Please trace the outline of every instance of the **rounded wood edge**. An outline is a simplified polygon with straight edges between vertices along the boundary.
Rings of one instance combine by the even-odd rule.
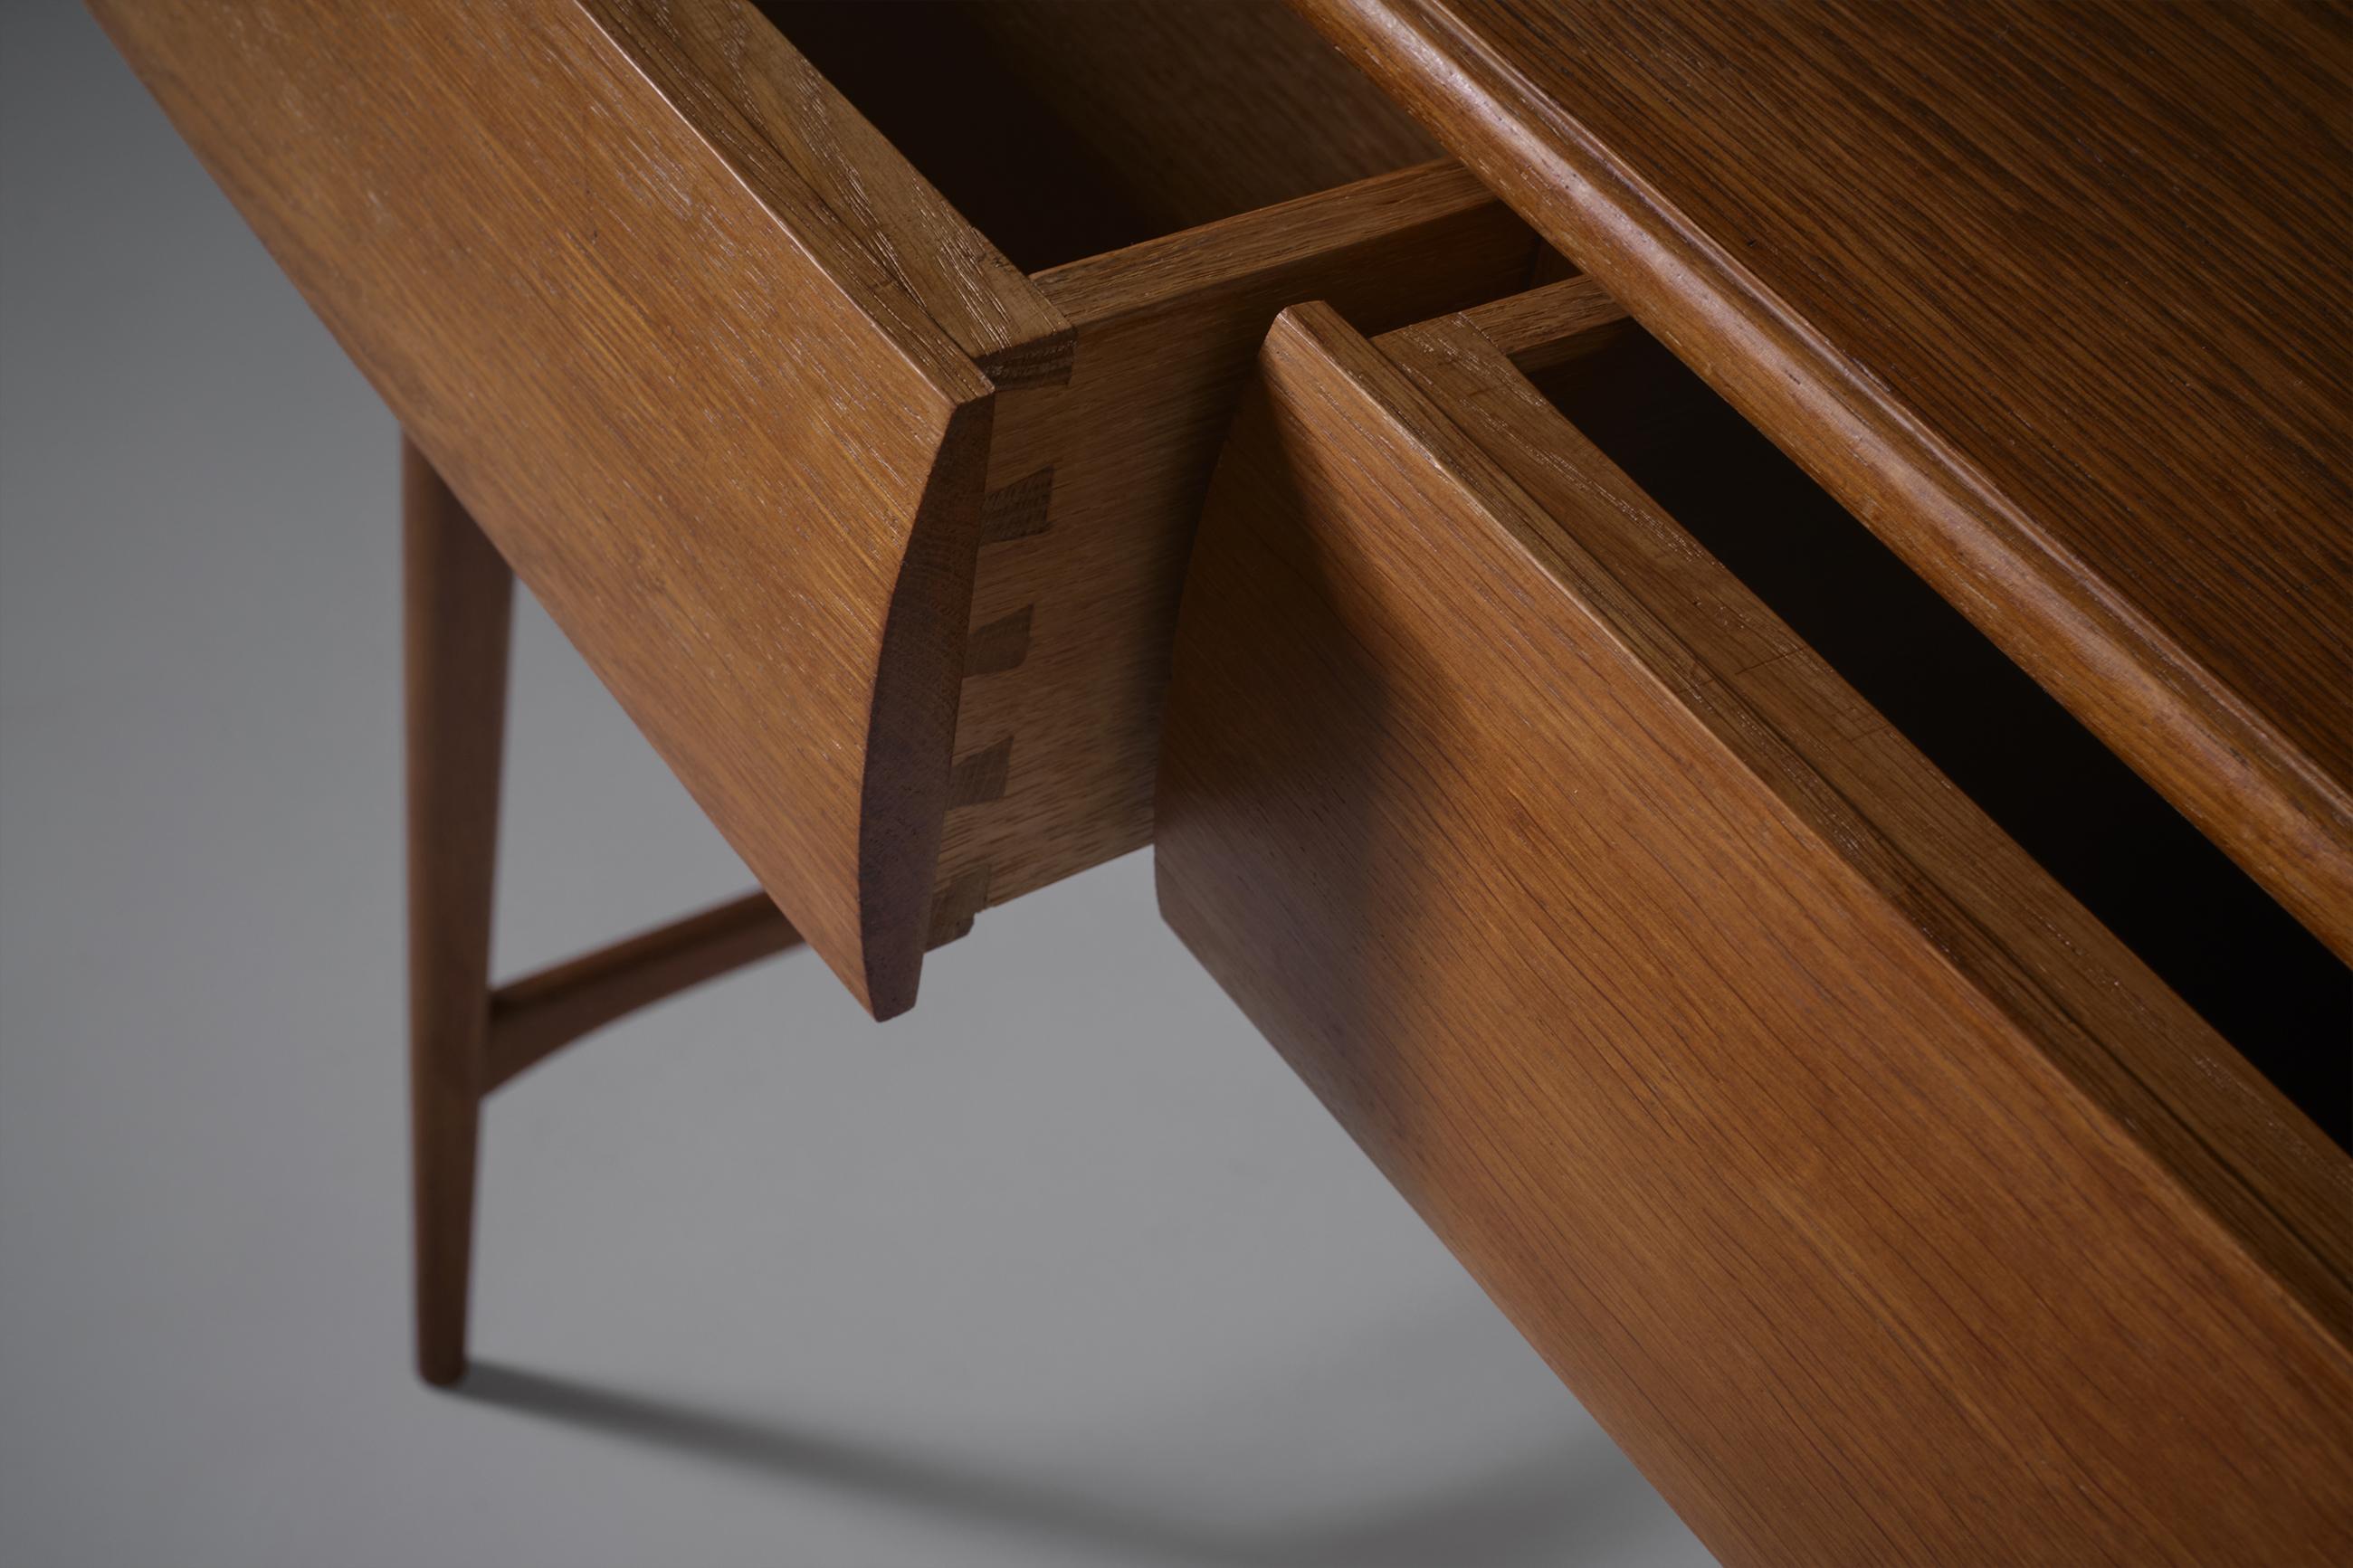
[[[913,1005],[931,927],[933,894],[946,811],[980,530],[980,516],[994,418],[993,398],[980,398],[958,406],[950,416],[910,530],[884,624],[869,716],[859,823],[858,889],[860,942],[860,999],[878,1022],[902,1014]]]
[[[1533,123],[1497,90],[1493,73],[1503,71],[1443,9],[1414,0],[1293,0],[1328,41],[1387,87],[1440,142],[1801,465],[2340,957],[2353,963],[2353,793],[2215,673],[2095,581],[1969,461],[1873,391],[1873,379],[1810,331],[1788,306],[1578,127]],[[1474,68],[1435,68],[1465,58]]]

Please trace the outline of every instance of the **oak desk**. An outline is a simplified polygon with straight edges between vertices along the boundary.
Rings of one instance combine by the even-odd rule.
[[[654,998],[805,939],[879,1018],[914,1004],[923,954],[1006,900],[1152,842],[1166,919],[1713,1548],[1731,1562],[2326,1562],[2353,1559],[2353,542],[2346,352],[2353,26],[2322,9],[1300,0],[1300,4],[747,5],[744,0],[96,0],[111,34],[405,427],[419,1366],[461,1376],[480,1100],[577,1037]],[[539,596],[762,883],[745,900],[501,986],[488,949],[511,573]]]

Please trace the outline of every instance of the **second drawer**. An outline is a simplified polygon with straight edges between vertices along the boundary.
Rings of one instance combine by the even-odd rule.
[[[2340,1120],[2345,971],[2126,773],[2069,738],[2037,689],[1958,640],[1968,628],[1587,284],[1575,281],[1368,341],[1324,307],[1287,311],[1269,337],[1209,494],[1181,613],[1155,812],[1162,910],[1174,928],[1711,1546],[1730,1561],[2284,1561],[2353,1537],[2352,1164],[2286,1092]],[[2209,1017],[2087,909],[2070,881],[2115,914]],[[1800,620],[1881,696],[1874,707],[1791,622]]]

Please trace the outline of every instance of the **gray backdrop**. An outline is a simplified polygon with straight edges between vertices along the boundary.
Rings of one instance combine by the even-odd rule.
[[[1021,901],[932,960],[913,1016],[876,1027],[812,956],[791,956],[630,1019],[516,1084],[489,1111],[475,1322],[484,1370],[462,1395],[426,1392],[407,1364],[394,426],[80,11],[47,2],[5,8],[0,291],[0,1563],[112,1568],[491,1564],[1654,1564],[1704,1563],[1694,1542],[1157,921],[1143,855]],[[737,891],[749,880],[542,615],[521,613],[498,952],[511,973]]]

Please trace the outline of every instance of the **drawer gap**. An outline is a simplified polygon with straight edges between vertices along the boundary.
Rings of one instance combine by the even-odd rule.
[[[1644,489],[2084,905],[2343,1148],[2353,1142],[2353,973],[2223,853],[1804,472],[1654,339],[1633,327],[1612,332],[1572,362],[1529,374],[1548,401]]]

